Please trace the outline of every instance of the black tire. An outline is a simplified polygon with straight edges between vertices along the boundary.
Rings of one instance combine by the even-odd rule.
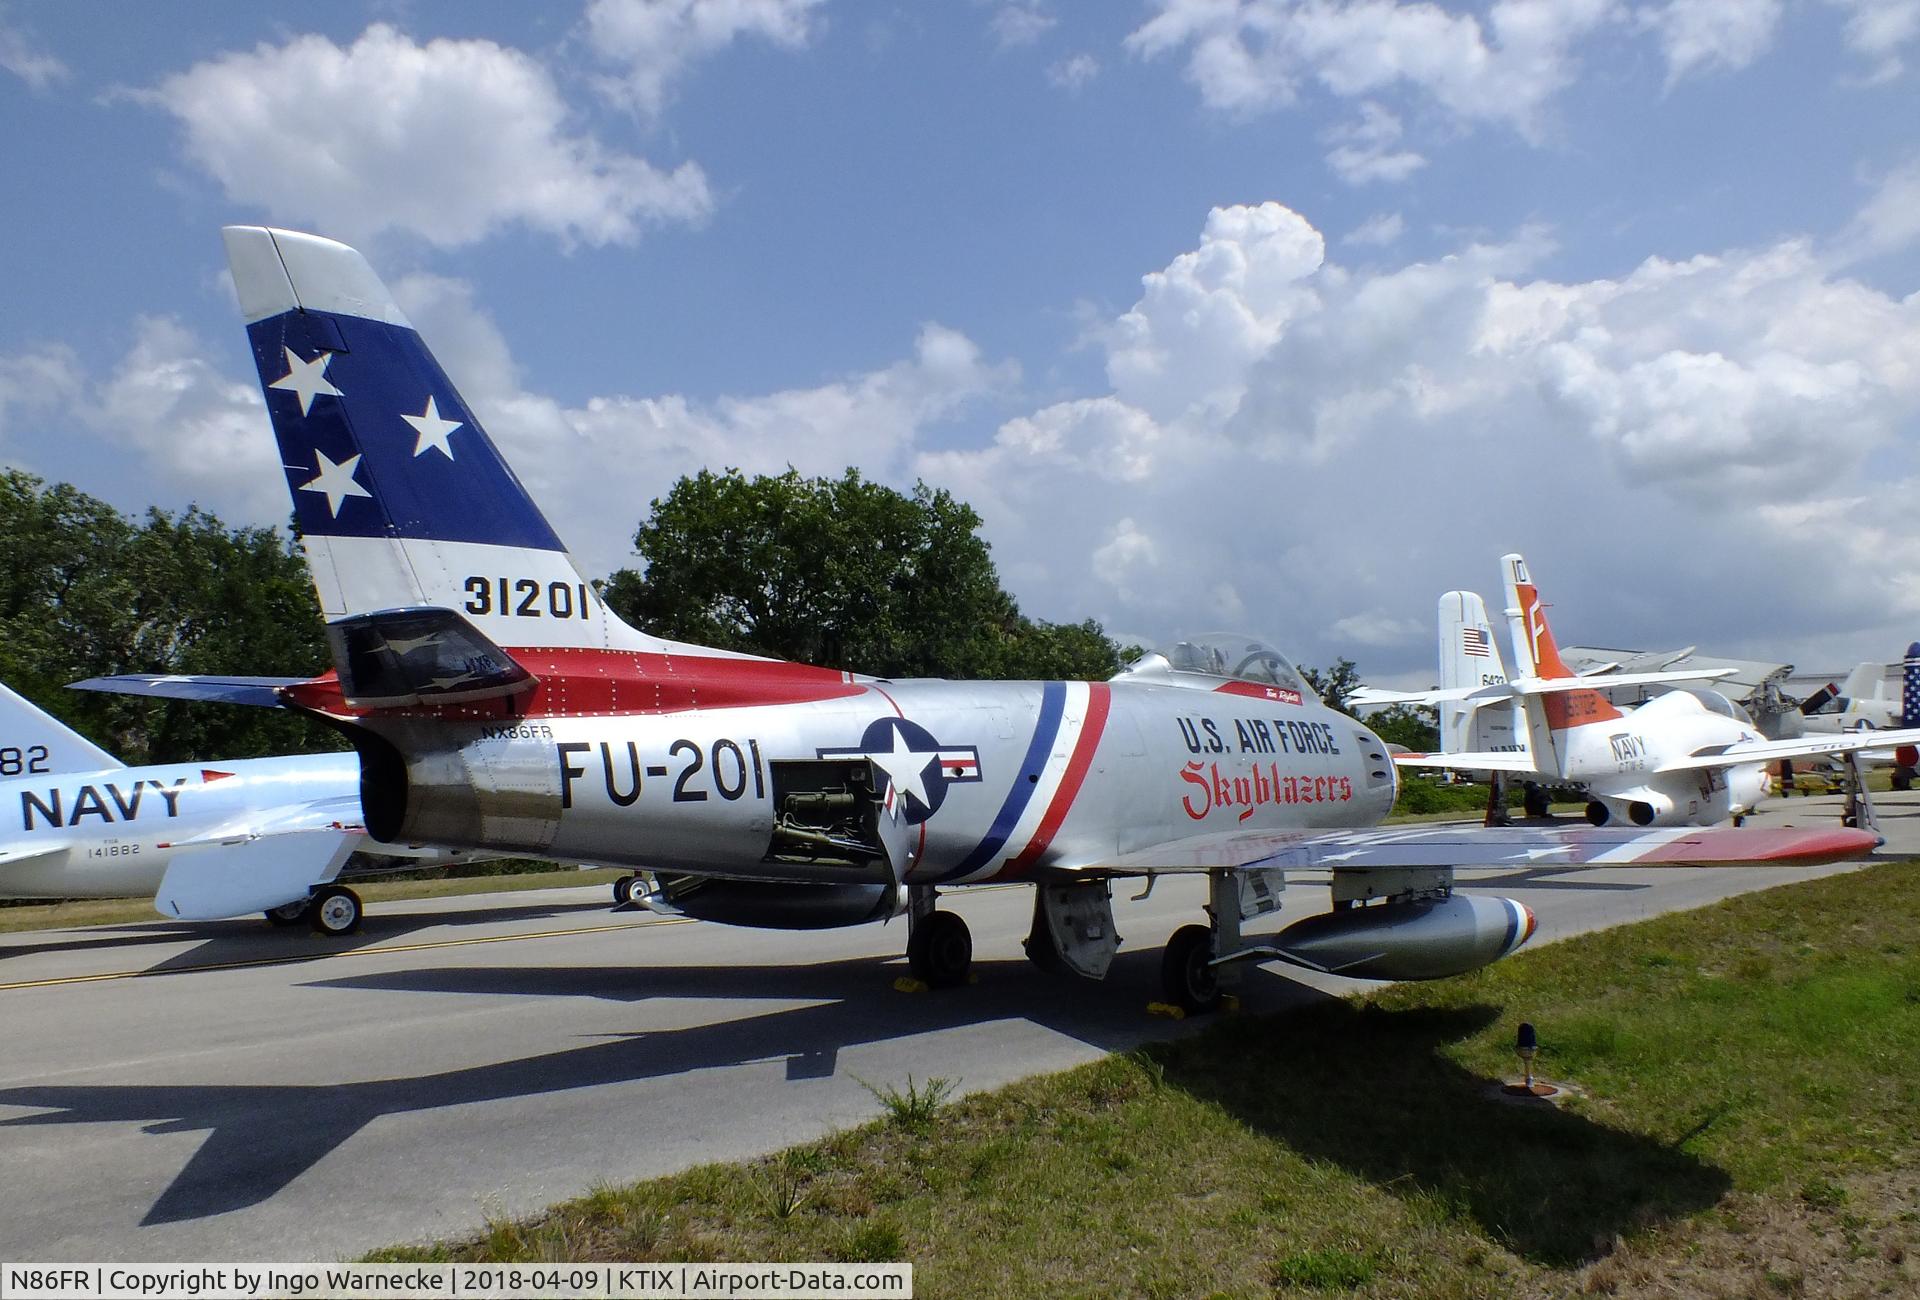
[[[1528,818],[1545,818],[1550,816],[1550,805],[1547,791],[1536,783],[1526,783],[1523,792],[1523,811]]]
[[[265,919],[273,926],[282,928],[296,925],[307,919],[311,899],[301,899],[264,912]]]
[[[953,912],[932,911],[912,928],[906,949],[911,973],[932,988],[954,987],[965,983],[970,972],[972,953],[971,933],[963,920]]]
[[[612,886],[613,897],[616,906],[623,906],[633,902],[633,891],[638,880],[635,875],[629,874],[616,879]]]
[[[339,937],[358,931],[362,920],[363,912],[361,900],[354,891],[343,886],[331,885],[315,891],[307,915],[314,930],[329,937]]]
[[[1217,1009],[1221,1001],[1221,992],[1216,969],[1210,964],[1214,954],[1213,934],[1208,926],[1188,925],[1177,930],[1168,941],[1164,950],[1162,969],[1163,988],[1168,1000],[1191,1014],[1207,1013]]]

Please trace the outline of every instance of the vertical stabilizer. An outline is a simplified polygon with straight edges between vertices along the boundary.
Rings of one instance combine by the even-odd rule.
[[[1900,727],[1905,728],[1920,727],[1920,642],[1913,642],[1907,649],[1903,667]]]
[[[1512,678],[1487,615],[1484,599],[1475,592],[1453,591],[1440,595],[1437,614],[1440,688],[1444,691],[1469,689],[1505,682]],[[1523,748],[1523,723],[1519,723],[1518,704],[1508,701],[1469,704],[1456,700],[1442,700],[1438,706],[1442,752],[1512,752]]]
[[[118,768],[124,764],[45,711],[4,685],[0,685],[0,777],[45,773],[96,771]]]
[[[1564,662],[1545,614],[1545,608],[1522,556],[1514,552],[1501,557],[1508,602],[1507,611],[1517,670],[1522,675],[1554,680],[1576,677]],[[1620,719],[1623,715],[1602,693],[1591,689],[1572,689],[1525,696],[1524,707],[1530,743],[1535,755],[1553,754],[1564,763],[1561,735],[1570,728]]]
[[[330,620],[404,606],[453,608],[501,647],[664,649],[669,645],[627,627],[603,605],[533,501],[376,274],[357,250],[316,236],[256,227],[227,227],[223,232],[239,301],[323,612]]]

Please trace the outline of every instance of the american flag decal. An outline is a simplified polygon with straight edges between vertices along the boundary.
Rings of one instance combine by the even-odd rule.
[[[1485,628],[1470,627],[1462,629],[1463,653],[1473,657],[1491,657],[1491,652],[1489,634]]]

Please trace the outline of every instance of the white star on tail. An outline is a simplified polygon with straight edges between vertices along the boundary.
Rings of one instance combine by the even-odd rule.
[[[316,395],[342,396],[342,392],[325,378],[325,371],[332,354],[323,351],[312,362],[302,361],[292,349],[283,345],[283,351],[290,369],[287,374],[269,384],[268,388],[292,391],[298,396],[302,415],[306,416]]]
[[[355,480],[358,464],[362,458],[360,454],[353,455],[338,463],[332,462],[323,451],[316,449],[317,477],[300,486],[300,490],[321,493],[326,496],[332,516],[336,518],[345,499],[354,496],[371,498],[372,494]]]
[[[430,395],[422,415],[401,415],[402,419],[415,429],[418,436],[413,454],[417,457],[430,448],[440,450],[450,461],[455,458],[448,441],[450,433],[463,426],[463,422],[444,419],[438,414],[435,396]]]

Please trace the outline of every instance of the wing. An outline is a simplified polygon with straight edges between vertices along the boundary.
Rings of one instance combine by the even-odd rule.
[[[170,847],[179,849],[241,844],[261,839],[310,832],[336,832],[359,836],[364,835],[364,821],[357,796],[342,796],[250,812],[212,829],[170,843]]]
[[[1866,730],[1826,736],[1808,736],[1784,740],[1747,742],[1704,750],[1663,764],[1655,771],[1660,772],[1722,767],[1745,763],[1869,750],[1889,750],[1904,746],[1920,746],[1920,728],[1889,730]]]
[[[1078,869],[1084,873],[1128,875],[1219,870],[1313,869],[1359,871],[1546,863],[1573,866],[1661,866],[1810,865],[1858,859],[1872,852],[1883,841],[1871,832],[1846,828],[1750,828],[1492,827],[1453,824],[1388,827],[1352,831],[1234,832],[1176,840]]]

